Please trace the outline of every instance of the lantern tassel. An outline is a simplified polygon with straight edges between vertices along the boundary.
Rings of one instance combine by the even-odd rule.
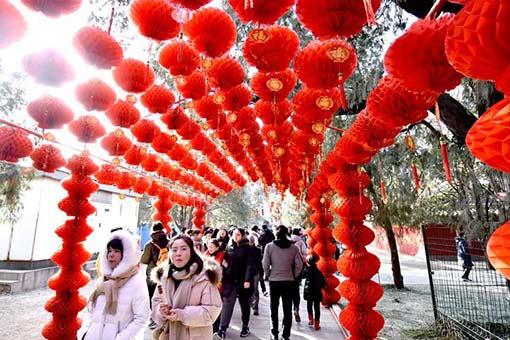
[[[375,26],[376,24],[375,13],[374,13],[372,5],[371,0],[363,0],[366,12],[367,18],[367,24],[370,26]]]
[[[111,13],[110,15],[108,29],[107,31],[108,35],[111,35],[111,30],[113,22],[113,20],[115,12],[115,1],[112,1]]]
[[[447,181],[449,182],[447,183],[451,183],[451,173],[448,155],[448,153],[445,141],[441,139],[440,141],[441,149],[443,160],[443,164]]]
[[[420,183],[418,171],[414,160],[413,159],[411,166],[412,168],[415,185],[416,191],[418,192],[420,188]]]
[[[343,84],[340,87],[339,85],[340,95],[340,100],[341,108],[344,110],[348,109],[347,108],[347,104],[346,100],[345,91]]]
[[[380,181],[381,191],[381,195],[383,203],[387,204],[387,196],[385,186],[385,184],[383,180]]]

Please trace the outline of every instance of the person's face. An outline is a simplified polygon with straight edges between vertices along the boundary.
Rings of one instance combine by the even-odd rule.
[[[222,238],[226,237],[227,235],[227,233],[225,229],[221,229],[219,232],[219,237]]]
[[[242,236],[241,232],[237,229],[235,230],[234,231],[232,235],[233,239],[236,243],[238,243],[241,241],[242,237]]]
[[[108,248],[107,257],[108,265],[112,270],[116,268],[122,259],[122,254],[121,250],[115,249],[111,247]]]
[[[213,253],[218,250],[218,248],[213,242],[209,242],[208,245],[208,249],[210,253]]]
[[[175,267],[180,268],[184,267],[189,261],[191,256],[191,250],[184,240],[178,238],[173,244],[170,250],[170,256],[171,260]]]

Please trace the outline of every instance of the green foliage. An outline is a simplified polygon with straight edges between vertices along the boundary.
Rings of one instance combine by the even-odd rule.
[[[29,183],[34,178],[34,174],[33,170],[30,174],[24,175],[24,169],[18,165],[4,162],[0,162],[0,222],[10,224],[14,223],[18,219],[23,207],[21,200],[23,192],[30,188]]]

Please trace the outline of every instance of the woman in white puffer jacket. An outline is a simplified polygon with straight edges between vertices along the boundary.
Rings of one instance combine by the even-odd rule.
[[[89,340],[128,340],[143,339],[143,332],[148,323],[150,312],[148,292],[145,278],[138,274],[138,266],[140,255],[136,240],[128,231],[119,230],[110,234],[107,245],[100,255],[100,267],[102,276],[98,279],[95,290],[91,295],[88,302],[88,307],[91,314],[90,324],[84,326],[78,339]]]

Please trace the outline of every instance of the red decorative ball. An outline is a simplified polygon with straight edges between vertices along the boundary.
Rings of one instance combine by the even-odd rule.
[[[118,65],[123,59],[123,50],[119,43],[109,34],[96,27],[87,26],[80,29],[75,35],[73,39],[73,46],[87,63],[101,69],[110,69],[113,67]]]
[[[171,135],[163,132],[154,137],[154,138],[152,142],[152,146],[156,152],[157,152],[165,154],[169,152],[175,145],[177,141],[177,137],[173,135]]]
[[[454,69],[449,63],[446,56],[444,44],[447,30],[452,23],[454,16],[452,13],[447,15],[443,15],[436,20],[426,19],[420,19],[411,25],[408,30],[391,45],[387,52],[384,60],[384,64],[389,76],[402,81],[403,85],[414,91],[433,91],[439,93],[455,88],[460,82],[463,76]],[[409,55],[414,56],[409,59]]]
[[[62,318],[67,317],[78,314],[87,304],[87,299],[79,294],[78,292],[61,291],[51,298],[46,302],[44,308],[49,312],[57,315]]]
[[[22,38],[26,31],[27,27],[26,21],[16,7],[11,4],[8,0],[0,0],[0,32],[2,32],[2,36],[0,38],[0,48],[5,48],[18,40]]]
[[[77,137],[80,142],[87,143],[93,143],[97,141],[97,139],[105,135],[106,131],[105,129],[98,119],[94,116],[89,115],[85,115],[77,118],[69,123],[68,127],[71,133]]]
[[[90,277],[87,273],[82,270],[64,270],[62,269],[54,275],[48,280],[48,287],[53,290],[58,291],[76,291],[80,288],[85,286],[90,281]]]
[[[77,332],[80,328],[82,323],[81,319],[77,318],[76,315],[66,315],[66,317],[61,317],[53,314],[53,319],[44,326],[42,332],[43,338],[51,340],[56,340],[75,339]]]
[[[94,78],[85,83],[77,85],[75,92],[76,97],[78,100],[84,107],[88,111],[105,111],[115,102],[116,98],[116,94],[114,90],[107,84],[100,79]]]
[[[221,105],[216,102],[214,96],[210,95],[201,98],[201,99],[194,102],[194,109],[197,114],[202,118],[209,120],[210,119],[217,119],[218,115],[222,110]]]
[[[259,100],[255,105],[255,110],[258,117],[266,124],[271,124],[278,125],[283,124],[292,113],[293,108],[290,102],[287,100],[275,103],[263,100]]]
[[[231,17],[224,11],[220,9],[212,7],[200,9],[194,12],[192,19],[183,25],[183,31],[185,35],[189,37],[192,42],[195,49],[209,57],[214,58],[221,56],[230,50],[234,44],[236,40],[237,33],[235,24]]]
[[[184,111],[181,106],[178,106],[173,109],[168,112],[168,113],[161,116],[161,121],[166,124],[168,129],[172,129],[176,130],[180,128],[185,124],[189,122],[190,118],[184,113]]]
[[[337,303],[340,300],[341,296],[339,292],[335,289],[329,289],[325,288],[327,289],[322,289],[322,293],[323,297],[321,303],[325,306],[330,306]]]
[[[32,152],[33,148],[32,141],[28,138],[28,134],[24,131],[20,129],[7,126],[0,126],[0,161],[5,161],[14,163],[18,162],[20,158],[28,157]]]
[[[229,90],[223,91],[219,91],[216,96],[223,96],[224,100],[221,104],[224,110],[236,111],[241,109],[248,105],[251,101],[252,95],[248,88],[243,84],[241,84]]]
[[[179,129],[176,130],[179,135],[180,135],[182,139],[186,140],[190,140],[199,133],[201,132],[201,128],[199,124],[194,121],[190,119],[189,119],[187,123],[182,125]]]
[[[155,76],[154,73],[149,65],[141,61],[133,59],[123,59],[113,71],[113,77],[115,81],[121,88],[127,92],[139,93],[143,92],[154,83]]]
[[[330,276],[331,275],[337,271],[337,266],[335,260],[331,258],[326,258],[322,257],[317,263],[317,266],[320,271],[326,276]]]
[[[325,243],[330,242],[332,235],[332,233],[330,229],[326,227],[317,227],[312,229],[311,234],[311,235],[317,242],[321,243]]]
[[[140,165],[140,164],[145,158],[147,154],[147,152],[146,148],[137,145],[133,145],[131,149],[127,151],[125,155],[124,154],[124,158],[127,164],[132,165]]]
[[[304,88],[297,92],[293,99],[293,103],[295,106],[296,113],[303,115],[308,122],[323,121],[331,122],[333,114],[341,107],[343,98],[340,90],[335,88],[319,89]]]
[[[66,270],[80,270],[84,263],[91,258],[91,253],[85,249],[83,243],[70,243],[65,240],[61,248],[52,255],[51,260],[60,267]]]
[[[358,195],[365,189],[370,185],[370,178],[365,171],[339,171],[336,173],[328,176],[328,183],[332,188],[336,190],[339,196],[354,196]]]
[[[167,88],[164,86],[154,85],[149,87],[145,92],[140,98],[141,103],[152,113],[166,113],[170,107],[175,101],[175,97],[173,93]]]
[[[38,127],[44,129],[58,129],[63,127],[63,125],[69,123],[74,118],[74,114],[70,108],[61,100],[55,97],[46,95],[29,103],[27,109],[28,114],[38,123]]]
[[[40,12],[48,17],[55,18],[72,13],[79,9],[82,3],[82,0],[55,0],[51,1],[45,0],[21,0],[21,2],[31,10],[36,12]]]
[[[313,249],[315,253],[321,257],[330,257],[335,254],[336,250],[336,247],[330,242],[326,243],[319,243],[315,245]]]
[[[246,23],[251,22],[259,24],[273,24],[276,20],[282,16],[295,4],[295,0],[282,0],[278,1],[268,0],[227,0],[242,22]]]
[[[154,180],[152,180],[151,185],[148,190],[147,193],[147,195],[152,196],[156,196],[161,190],[163,185],[160,181]]]
[[[401,129],[400,127],[396,127],[390,126],[374,117],[366,110],[362,110],[358,115],[356,120],[344,134],[343,136],[347,137],[369,148],[380,149],[394,144],[394,138],[400,133]]]
[[[365,307],[360,305],[348,304],[346,308],[341,311],[340,316],[340,320],[342,324],[350,333],[352,337],[357,337],[361,339],[376,339],[378,332],[384,327],[384,319],[382,315],[370,307]]]
[[[174,76],[178,76],[180,75],[185,76],[189,75],[198,68],[200,61],[200,55],[191,47],[189,43],[183,40],[175,40],[164,45],[159,52],[159,62],[162,67],[169,70],[170,74]]]
[[[341,162],[346,162],[355,165],[359,165],[364,164],[370,161],[373,156],[379,151],[379,149],[370,147],[367,145],[363,145],[354,140],[348,136],[344,136],[338,140],[335,146],[334,153],[339,156],[342,160]],[[330,165],[335,163],[331,161]]]
[[[132,173],[129,171],[121,171],[117,177],[115,185],[119,190],[123,190],[127,189],[128,190],[132,188],[136,182],[136,176]]]
[[[134,185],[132,189],[133,189],[133,191],[139,194],[143,194],[147,192],[151,185],[151,183],[147,177],[143,176],[138,176]]]
[[[104,164],[102,165],[101,166],[101,170],[94,174],[94,176],[98,181],[101,184],[109,185],[113,185],[116,181],[119,174],[119,171],[117,167],[113,165],[108,164]]]
[[[162,158],[158,155],[156,154],[152,154],[148,153],[142,162],[141,165],[143,169],[149,172],[153,172],[157,170],[162,163],[163,162]]]
[[[59,149],[52,144],[43,144],[34,149],[34,150],[30,155],[30,157],[33,161],[32,165],[34,168],[44,172],[51,173],[55,172],[59,168],[65,166],[67,163],[66,159],[63,157]]]
[[[206,78],[203,72],[199,71],[195,71],[188,76],[177,78],[175,84],[177,89],[181,94],[185,98],[189,98],[194,100],[198,100],[207,94],[207,87]]]
[[[217,58],[213,60],[211,67],[207,69],[208,78],[210,86],[214,88],[218,88],[223,90],[232,88],[244,82],[246,75],[244,69],[240,63],[232,57],[228,56],[222,56],[224,57]]]
[[[141,35],[157,41],[162,41],[171,39],[177,36],[180,31],[180,26],[178,22],[174,20],[172,15],[175,10],[166,0],[135,0],[131,2],[130,11],[130,18],[138,28]]]
[[[326,278],[326,286],[327,288],[332,290],[337,288],[340,283],[340,281],[337,277],[333,276],[329,276],[331,277]]]
[[[341,274],[354,280],[359,280],[363,281],[368,280],[374,276],[378,271],[380,267],[380,260],[374,255],[365,250],[356,250],[346,249],[338,261],[337,266],[338,270]]]
[[[74,199],[84,199],[89,197],[99,189],[99,185],[92,180],[91,177],[87,176],[82,177],[80,176],[73,175],[69,178],[61,182],[62,187],[68,192],[68,195]]]
[[[283,70],[285,71],[265,73],[259,72],[255,73],[250,82],[250,86],[254,94],[264,100],[277,102],[284,101],[295,87],[297,82],[297,78],[293,71],[289,69]]]
[[[372,205],[371,200],[362,193],[357,194],[344,197],[339,197],[332,202],[331,209],[338,215],[343,218],[354,219],[363,219],[365,215],[369,213],[372,209]]]
[[[69,169],[73,175],[76,175],[80,177],[90,176],[99,171],[99,168],[90,157],[85,153],[81,153],[83,154],[74,155],[68,160],[67,169]]]
[[[172,150],[168,153],[168,155],[172,160],[177,161],[177,162],[181,160],[188,154],[188,150],[181,144],[176,144]]]
[[[116,129],[116,130],[107,134],[101,141],[101,146],[107,151],[110,156],[122,156],[131,148],[132,144],[131,140],[125,135],[121,129]]]
[[[343,281],[340,286],[340,291],[342,296],[347,299],[350,303],[369,306],[374,307],[383,294],[383,290],[381,286],[375,282],[370,280],[366,281],[356,281],[349,279]]]
[[[151,143],[155,137],[161,133],[161,130],[155,122],[151,120],[147,119],[142,119],[138,121],[138,122],[131,126],[130,130],[137,140],[138,142],[143,143]]]
[[[195,10],[200,8],[205,5],[211,2],[213,0],[170,0],[171,3],[180,7],[183,7],[191,10]]]
[[[67,61],[62,54],[55,50],[51,49],[45,49],[35,53],[25,55],[22,60],[22,64],[24,69],[35,81],[44,85],[53,86],[59,86],[66,82],[73,80],[75,76],[75,73],[72,67]]]
[[[58,204],[58,208],[64,212],[65,212],[67,216],[71,216],[85,218],[91,214],[95,213],[96,209],[87,199],[76,199],[69,197],[62,199]]]
[[[136,107],[126,101],[119,99],[112,105],[108,108],[106,112],[106,116],[110,121],[112,125],[125,128],[130,128],[134,124],[140,119],[140,113]]]

